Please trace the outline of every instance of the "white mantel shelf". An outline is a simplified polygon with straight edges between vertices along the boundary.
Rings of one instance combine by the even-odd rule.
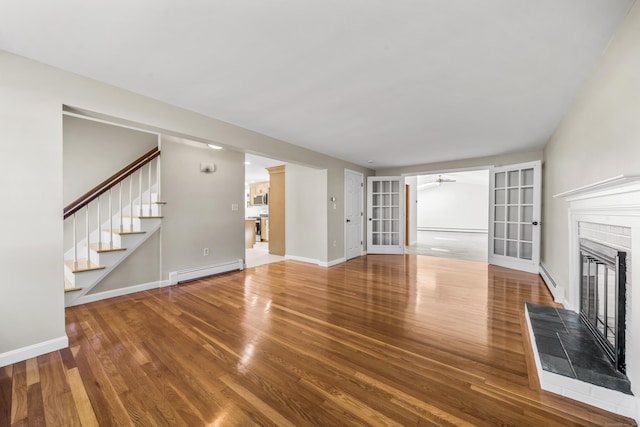
[[[579,200],[585,198],[591,198],[623,193],[636,191],[640,190],[640,175],[627,176],[623,175],[619,175],[614,177],[601,181],[553,195],[554,198],[560,198],[568,201]]]

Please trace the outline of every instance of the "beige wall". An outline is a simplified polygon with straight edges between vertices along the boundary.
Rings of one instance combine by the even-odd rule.
[[[168,203],[163,207],[162,238],[162,264],[163,278],[167,280],[169,272],[189,268],[210,265],[244,258],[244,211],[242,207],[244,200],[244,154],[236,151],[228,150],[212,150],[204,144],[188,142],[176,137],[162,136],[161,144],[162,156],[162,199]],[[200,172],[200,162],[216,164],[216,172],[208,174]],[[209,248],[209,255],[203,255],[203,248]],[[238,204],[238,209],[233,212],[231,204]]]
[[[553,195],[622,174],[640,174],[640,4],[636,3],[588,81],[563,119],[544,151],[543,182],[543,195],[542,262],[557,283],[568,290],[568,216],[567,205],[564,200],[553,198]]]
[[[640,175],[640,3],[636,3],[616,34],[609,47],[545,148],[543,174],[543,211],[542,264],[554,281],[565,289],[567,301],[578,296],[569,294],[569,232],[567,202],[553,195],[620,175]],[[627,313],[627,324],[629,328],[627,339],[628,360],[637,360],[640,349],[640,338],[638,334],[640,301],[629,297],[630,309]],[[637,396],[640,384],[640,373],[635,365],[629,362],[627,374],[632,384],[632,390]],[[630,294],[635,296],[638,283],[632,283]],[[640,412],[640,398],[636,397],[637,409]],[[634,241],[632,253],[638,243]]]
[[[512,153],[501,155],[442,162],[426,164],[414,165],[396,168],[381,169],[376,171],[376,176],[396,176],[405,174],[409,175],[414,174],[421,174],[424,172],[432,172],[451,171],[463,169],[471,169],[489,166],[502,166],[540,160],[543,158],[543,151],[534,151],[532,152]]]
[[[319,202],[327,199],[326,186],[326,170],[314,169],[288,163],[285,168],[285,193],[287,200],[296,201],[292,203],[286,203],[285,207],[286,227],[286,243],[285,248],[287,256],[296,257],[318,262],[327,262],[326,256],[327,238],[327,212],[323,209],[317,209]]]
[[[158,145],[158,136],[153,134],[69,116],[64,116],[63,124],[63,203],[67,205],[98,184],[150,150]]]
[[[0,362],[7,353],[13,355],[31,349],[36,351],[54,340],[57,346],[65,341],[63,279],[63,223],[61,214],[63,207],[63,107],[130,124],[156,132],[204,142],[215,142],[238,152],[248,152],[327,170],[327,192],[338,196],[344,193],[344,169],[349,168],[370,175],[370,170],[229,124],[11,54],[0,50],[0,197],[5,207],[0,215],[3,224],[8,224],[0,241],[0,270],[3,274],[3,296],[0,300],[0,324],[12,326],[0,328]],[[228,233],[210,232],[188,248],[189,254],[169,254],[163,272],[194,262],[198,253],[198,263],[209,264],[219,259],[235,258],[243,244],[244,236],[241,225],[235,234],[235,220],[224,216],[231,226]],[[338,246],[326,249],[328,261],[344,257],[344,206],[339,196],[338,210],[329,212],[329,204],[324,199],[318,208],[327,210],[327,241],[337,240]],[[232,183],[220,200],[224,201],[220,208],[230,212],[231,203],[244,204],[242,177],[238,188]],[[212,255],[204,261],[200,251],[204,245],[211,245]]]

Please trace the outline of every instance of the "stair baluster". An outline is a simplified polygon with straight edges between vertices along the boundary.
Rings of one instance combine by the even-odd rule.
[[[102,223],[101,218],[101,196],[98,196],[97,201],[97,211],[98,209],[97,216],[97,221],[98,227],[100,227]],[[98,231],[98,248],[101,249],[102,247],[102,233]]]
[[[131,230],[133,230],[133,179],[133,175],[131,175],[129,179],[129,219],[130,217],[129,228]]]
[[[120,227],[120,231],[123,231],[123,208],[122,204],[123,198],[122,185],[122,181],[120,181],[119,184],[119,206],[120,222],[119,220]]]
[[[156,158],[156,194],[157,200],[158,202],[162,200],[161,195],[161,158],[160,156]],[[161,212],[159,208],[158,211],[158,215],[161,215]]]
[[[74,258],[74,268],[78,267],[77,266],[78,258],[78,252],[77,247],[78,249],[77,240],[77,223],[76,212],[75,214],[74,212],[72,222],[73,220],[73,238]]]
[[[87,266],[91,265],[90,264],[89,260],[90,260],[90,221],[89,215],[90,211],[89,206],[90,208],[90,204],[89,203],[86,207],[86,213],[85,217],[86,227],[86,246]]]
[[[152,210],[151,212],[152,206],[152,194],[151,190],[152,184],[152,172],[151,163],[149,163],[148,172],[148,178],[149,184],[148,182],[149,194],[149,216],[152,216]]]
[[[113,230],[113,221],[112,202],[112,196],[113,198],[112,192],[112,188],[110,188],[109,191],[109,230]],[[109,243],[110,249],[113,249],[113,233],[109,233],[110,239],[109,238]],[[101,235],[101,229],[100,231],[99,229],[100,233]]]
[[[142,187],[142,167],[138,173],[139,189],[139,201],[140,199],[139,208],[139,216],[142,216],[143,214],[142,195],[143,194]]]

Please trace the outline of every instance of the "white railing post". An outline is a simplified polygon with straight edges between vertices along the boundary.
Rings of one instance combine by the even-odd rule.
[[[97,217],[98,221],[98,250],[102,249],[102,245],[101,226],[101,199],[102,195],[99,195],[97,199],[97,203],[98,213]]]
[[[77,224],[76,213],[74,213],[73,216],[73,237],[74,257],[74,270],[77,266],[78,257],[77,244]]]
[[[139,179],[139,198],[138,196],[139,204],[139,216],[143,216],[143,210],[142,203],[143,199],[142,194],[143,194],[142,187],[142,172],[143,168],[142,168],[138,171]]]
[[[120,181],[119,184],[119,204],[120,224],[120,231],[123,231],[123,223],[122,204],[123,195],[122,192],[122,181]]]
[[[113,249],[113,224],[112,203],[112,196],[113,198],[112,192],[112,188],[110,188],[109,191],[109,235],[110,237],[109,241],[110,249]]]
[[[152,194],[151,190],[152,182],[152,173],[151,162],[149,163],[148,176],[148,182],[149,202],[149,208],[148,213],[149,211],[149,216],[152,216]]]
[[[133,175],[130,176],[129,195],[129,200],[130,206],[129,204],[130,210],[130,230],[133,230],[133,179]]]
[[[86,241],[87,249],[86,247],[87,263],[87,268],[90,264],[90,233],[89,214],[89,210],[90,204],[87,204],[86,209]]]
[[[157,201],[161,201],[161,156],[156,157],[156,177]]]

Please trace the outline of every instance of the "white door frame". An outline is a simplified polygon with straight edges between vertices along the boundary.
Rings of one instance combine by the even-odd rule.
[[[348,169],[345,169],[344,180],[344,216],[345,220],[344,227],[344,255],[345,261],[365,254],[364,247],[364,229],[365,225],[364,212],[364,199],[365,183],[364,174],[359,172]],[[349,258],[348,249],[348,229],[349,225],[347,221],[348,208],[349,204],[348,195],[347,176],[348,174],[357,175],[359,176],[361,184],[358,197],[360,210],[361,214],[360,219],[359,236],[360,242],[358,254]]]
[[[386,254],[404,254],[405,250],[404,235],[404,228],[405,224],[404,215],[404,183],[405,181],[404,176],[371,176],[367,178],[367,214],[365,219],[367,224],[367,253]],[[375,245],[375,240],[373,234],[373,208],[372,192],[375,187],[372,182],[376,180],[398,181],[398,205],[396,206],[398,210],[398,218],[392,218],[398,220],[398,232],[394,231],[386,234],[399,234],[397,244],[381,244]],[[383,207],[387,205],[386,200],[381,207]],[[381,234],[387,233],[383,231]]]
[[[541,178],[542,173],[541,160],[535,161],[503,166],[492,168],[490,173],[489,198],[489,235],[488,260],[490,264],[537,274],[539,273],[541,222]],[[517,169],[527,169],[531,167],[534,171],[533,184],[532,221],[531,260],[522,259],[518,257],[513,257],[504,255],[494,254],[495,222],[495,173]],[[517,219],[517,223],[522,223],[523,219],[521,217]],[[507,241],[507,235],[502,239]],[[522,239],[517,239],[518,245]],[[506,218],[505,223],[510,222]],[[518,207],[523,203],[519,202]],[[509,188],[507,183],[505,188]],[[504,205],[508,204],[507,200]],[[518,247],[518,251],[522,250]]]

